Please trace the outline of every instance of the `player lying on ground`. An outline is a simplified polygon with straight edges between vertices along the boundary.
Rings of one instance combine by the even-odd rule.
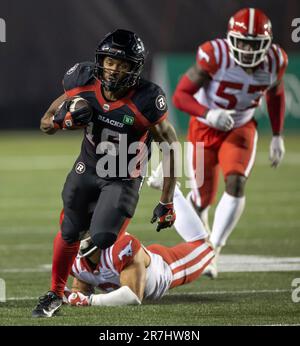
[[[97,249],[89,239],[82,241],[80,251],[73,264],[72,271],[74,278],[72,292],[65,291],[69,304],[76,306],[112,306],[117,305],[140,304],[143,299],[159,299],[170,289],[188,283],[197,279],[205,268],[211,261],[214,255],[212,247],[206,240],[208,235],[202,223],[195,212],[186,200],[177,186],[174,195],[174,205],[177,217],[174,225],[178,233],[185,241],[173,247],[168,247],[157,244],[144,247],[136,237],[127,233],[121,235],[111,247],[104,250]],[[109,293],[103,294],[94,294],[94,288],[99,288]]]
[[[216,250],[216,257],[212,263],[207,269],[207,273],[213,277],[217,276],[216,258],[222,248],[241,217],[245,206],[245,186],[255,161],[257,137],[256,124],[254,113],[265,95],[273,135],[270,147],[270,159],[273,167],[278,166],[284,155],[285,150],[282,136],[285,108],[285,101],[283,77],[288,63],[286,53],[278,44],[272,43],[272,31],[270,19],[259,9],[247,8],[239,11],[229,19],[227,39],[216,39],[200,45],[197,54],[196,64],[187,71],[178,84],[173,98],[175,106],[190,115],[190,121],[188,139],[191,143],[188,157],[192,171],[194,187],[188,197],[209,231],[208,218],[208,210],[213,203],[217,192],[219,171],[222,170],[225,182],[225,190],[216,209],[210,239]],[[196,164],[196,146],[198,141],[204,143],[204,183],[201,185],[203,175],[200,168]]]

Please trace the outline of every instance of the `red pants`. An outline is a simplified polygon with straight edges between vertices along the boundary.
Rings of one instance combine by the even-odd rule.
[[[256,124],[255,120],[252,120],[240,127],[227,132],[220,131],[212,128],[200,122],[195,117],[191,117],[188,135],[188,139],[191,143],[187,157],[189,161],[189,167],[193,170],[191,173],[195,181],[192,195],[195,203],[200,207],[204,208],[213,203],[216,195],[218,184],[219,169],[221,168],[226,181],[227,175],[236,174],[248,177],[253,166],[255,158],[257,137]],[[197,142],[204,142],[204,172],[199,172],[200,167],[196,167],[196,154],[195,147]]]
[[[173,247],[168,247],[157,244],[150,245],[146,248],[151,252],[159,255],[168,263],[173,274],[173,280],[170,288],[174,288],[174,287],[189,283],[197,279],[214,257],[214,253],[212,247],[208,245],[206,241],[202,240],[199,240],[194,242],[181,243]]]

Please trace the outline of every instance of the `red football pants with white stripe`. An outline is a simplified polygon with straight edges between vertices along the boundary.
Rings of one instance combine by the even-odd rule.
[[[181,243],[173,247],[168,247],[157,244],[150,245],[146,248],[153,253],[160,255],[169,266],[173,275],[173,279],[170,288],[172,288],[189,283],[197,279],[206,267],[212,260],[214,256],[213,248],[204,240],[196,240],[198,241]]]
[[[189,144],[187,158],[188,162],[188,166],[194,187],[192,190],[192,197],[195,204],[203,209],[213,204],[218,188],[219,172],[221,168],[225,181],[229,175],[234,174],[244,176],[248,178],[254,164],[257,138],[256,123],[254,119],[245,124],[228,132],[219,131],[204,124],[198,121],[195,117],[191,117],[188,135]],[[198,158],[198,162],[204,162],[204,166],[197,164],[197,157],[196,146],[198,142],[203,143],[204,147],[203,157]]]

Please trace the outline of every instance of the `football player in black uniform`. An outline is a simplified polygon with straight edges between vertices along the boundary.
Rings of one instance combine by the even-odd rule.
[[[177,140],[176,133],[167,119],[167,105],[164,93],[158,86],[140,77],[145,58],[145,50],[142,40],[133,32],[119,29],[107,35],[97,47],[95,63],[89,62],[78,63],[65,74],[63,81],[65,93],[53,102],[41,120],[41,130],[48,134],[53,134],[60,128],[65,128],[67,116],[73,125],[86,125],[80,154],[67,178],[62,192],[63,206],[60,222],[61,228],[54,241],[51,291],[40,298],[37,306],[33,311],[33,317],[50,317],[60,308],[66,281],[79,248],[80,235],[89,229],[94,244],[101,249],[109,248],[116,240],[119,234],[124,232],[135,211],[142,182],[142,170],[149,157],[151,141],[173,143]],[[174,168],[174,153],[172,150],[169,155],[165,154],[163,159],[170,167],[169,177],[165,177],[163,189],[160,201],[153,212],[152,223],[158,220],[157,230],[171,226],[175,220],[175,213],[173,207],[173,194],[175,185]],[[85,107],[71,112],[68,106],[75,95],[84,98],[93,109],[89,113]]]

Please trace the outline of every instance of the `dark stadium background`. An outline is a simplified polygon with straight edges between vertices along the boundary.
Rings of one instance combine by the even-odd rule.
[[[152,58],[158,53],[195,53],[198,43],[217,37],[224,37],[229,17],[240,8],[248,6],[258,7],[265,11],[272,20],[275,40],[289,52],[294,52],[300,49],[300,44],[293,43],[291,39],[291,22],[294,17],[300,16],[300,2],[296,0],[265,0],[261,1],[207,0],[94,0],[84,1],[80,0],[42,1],[34,0],[18,1],[0,0],[0,17],[6,21],[6,43],[0,43],[0,102],[1,128],[19,129],[24,128],[37,128],[41,116],[50,102],[62,92],[61,79],[66,70],[79,61],[92,60],[97,42],[108,32],[116,28],[126,28],[136,32],[143,38],[149,53],[144,75],[150,75]]]
[[[265,0],[247,1],[225,0],[0,0],[0,17],[6,21],[6,42],[0,42],[0,326],[23,325],[94,325],[98,326],[133,325],[159,326],[248,325],[300,325],[300,290],[298,303],[292,300],[293,281],[300,282],[300,186],[299,181],[300,159],[300,44],[292,42],[292,20],[300,16],[300,0]],[[171,107],[171,96],[179,77],[195,59],[197,46],[207,40],[225,37],[228,19],[238,10],[248,6],[262,8],[273,23],[274,42],[279,43],[289,54],[289,65],[285,78],[286,102],[285,142],[286,154],[279,168],[271,170],[268,156],[271,132],[267,113],[263,107],[258,113],[259,137],[256,162],[246,189],[247,203],[245,212],[221,254],[218,280],[202,277],[190,284],[177,288],[157,303],[148,302],[138,307],[111,307],[80,309],[64,307],[59,315],[52,319],[31,319],[31,312],[39,296],[48,290],[50,280],[53,240],[59,229],[59,216],[62,206],[61,191],[66,178],[80,150],[82,131],[60,131],[54,136],[48,136],[39,131],[40,118],[53,100],[63,92],[61,83],[64,73],[77,62],[94,59],[96,43],[108,32],[118,28],[131,29],[141,36],[149,52],[144,74],[159,83],[167,93],[170,109],[170,121],[176,126],[181,142],[185,137],[188,116]],[[139,204],[128,231],[137,236],[145,246],[155,243],[172,247],[182,240],[173,228],[157,233],[150,221],[153,210],[161,195],[144,184]],[[6,302],[1,299],[1,283],[6,289]],[[224,186],[221,176],[217,201],[223,192]],[[183,176],[181,187],[184,193],[188,193]],[[210,210],[210,222],[212,222],[216,203]],[[42,340],[33,333],[30,342]],[[49,338],[57,338],[57,333],[45,334]],[[23,333],[10,333],[10,338],[17,334],[23,337]]]

